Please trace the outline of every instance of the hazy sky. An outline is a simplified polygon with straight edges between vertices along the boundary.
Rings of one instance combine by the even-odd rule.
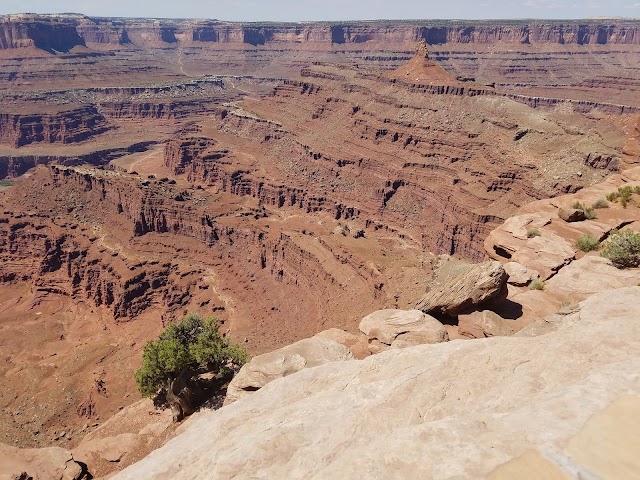
[[[198,18],[253,21],[258,20],[286,21],[376,19],[415,19],[448,18],[473,19],[490,18],[581,18],[600,16],[640,17],[640,0],[440,0],[436,1],[422,0],[157,0],[151,1],[125,0],[0,0],[0,14],[24,12],[46,13],[75,12],[93,16]]]

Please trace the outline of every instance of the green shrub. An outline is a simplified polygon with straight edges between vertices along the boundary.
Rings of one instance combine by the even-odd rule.
[[[634,191],[635,193],[640,195],[640,184],[639,186],[635,186]]]
[[[527,238],[533,238],[539,236],[541,236],[541,234],[538,228],[532,227],[534,228],[529,228],[526,230],[526,234]]]
[[[597,213],[594,210],[594,208],[589,208],[585,206],[582,202],[576,201],[571,206],[571,208],[578,210],[580,210],[584,212],[587,219],[593,219],[597,217]]]
[[[585,234],[578,238],[576,242],[576,247],[580,250],[584,252],[588,252],[596,250],[599,248],[600,242],[593,235]]]
[[[528,287],[531,290],[538,290],[542,291],[545,287],[545,283],[538,279],[534,279],[536,280],[531,281]]]
[[[180,321],[167,326],[158,339],[148,341],[143,350],[142,366],[135,373],[136,383],[141,394],[146,397],[155,397],[164,393],[172,407],[179,410],[178,420],[188,413],[184,407],[189,404],[194,386],[191,379],[200,374],[210,372],[220,377],[231,375],[248,360],[247,350],[238,345],[231,345],[226,337],[220,335],[218,322],[214,319],[204,319],[194,314],[189,314]],[[179,380],[181,387],[174,391],[174,383]],[[171,398],[177,399],[172,404]]]
[[[618,193],[617,192],[613,192],[607,195],[606,196],[606,200],[608,200],[610,202],[614,202],[616,201],[618,197]]]
[[[631,268],[640,266],[640,233],[629,230],[623,230],[610,236],[608,240],[604,243],[601,254],[604,257],[608,259],[618,268]]]
[[[592,208],[595,209],[600,209],[609,208],[609,204],[607,200],[603,199],[600,199],[593,203]]]
[[[626,185],[618,188],[618,196],[623,197],[629,197],[633,194],[634,190],[633,187],[629,186],[630,185]]]

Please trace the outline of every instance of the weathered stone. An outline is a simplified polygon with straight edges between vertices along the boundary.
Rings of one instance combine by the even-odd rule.
[[[508,276],[507,283],[518,286],[524,286],[529,284],[533,280],[539,277],[539,273],[534,270],[530,269],[519,263],[515,262],[508,262],[503,265],[503,267]]]
[[[634,468],[638,451],[628,428],[620,440],[601,433],[589,448],[603,450],[588,461],[573,456],[572,438],[596,415],[623,396],[632,396],[634,408],[616,408],[614,417],[619,420],[636,411],[640,390],[640,324],[637,320],[640,288],[630,287],[598,294],[581,303],[579,311],[567,315],[554,333],[535,337],[497,337],[487,340],[424,345],[398,350],[392,349],[361,361],[336,362],[309,369],[272,382],[252,396],[217,411],[198,413],[183,433],[139,463],[118,474],[115,479],[162,478],[197,478],[205,472],[208,478],[362,478],[416,478],[432,479],[453,478],[484,478],[501,465],[530,451],[542,451],[553,466],[540,472],[559,470],[574,478],[572,467],[586,471],[592,468],[603,478],[621,478],[613,461],[633,459],[629,466]],[[493,478],[547,478],[524,475],[530,462],[524,462],[511,477],[499,476]],[[609,432],[608,421],[584,432]],[[605,466],[607,451],[615,455]],[[579,465],[565,462],[567,455],[571,457]]]
[[[317,337],[322,337],[333,341],[343,345],[349,348],[359,342],[360,336],[355,335],[344,330],[336,328],[332,328],[321,332],[315,335]]]
[[[579,209],[567,209],[561,208],[558,212],[558,217],[567,222],[577,222],[586,220],[586,216],[584,211]]]
[[[317,366],[330,362],[354,359],[353,355],[348,348],[334,341],[320,336],[308,338],[274,351],[254,357],[246,364],[240,370],[229,385],[225,400],[225,404],[231,403],[254,392],[277,378],[284,377],[303,369]]]
[[[144,438],[140,435],[132,433],[124,433],[112,437],[98,438],[98,439],[83,441],[81,447],[73,451],[80,459],[89,458],[94,455],[103,459],[109,462],[120,462],[124,456],[133,451],[144,442]]]
[[[517,262],[527,267],[540,273],[540,277],[543,281],[550,277],[556,272],[575,258],[575,251],[572,245],[566,240],[558,235],[546,231],[542,236],[531,238],[520,248],[512,256],[513,261]]]
[[[497,299],[506,297],[507,291],[506,283],[507,275],[501,264],[496,261],[487,262],[479,264],[469,264],[452,259],[448,259],[441,262],[437,270],[433,281],[427,294],[417,303],[416,308],[426,313],[434,313],[452,316],[471,312],[479,307]]]
[[[0,443],[0,479],[29,478],[36,480],[73,480],[80,479],[83,474],[82,468],[74,459],[70,452],[62,448],[54,447],[38,449],[21,449]]]
[[[449,340],[445,327],[436,319],[418,310],[409,310],[387,309],[377,311],[363,318],[360,323],[360,331],[368,336],[370,340],[376,339],[386,345],[392,345],[398,336],[403,336],[405,341],[411,344],[428,343],[437,343]],[[414,335],[407,336],[410,333]]]
[[[588,255],[570,263],[563,268],[553,277],[546,282],[546,286],[559,294],[563,294],[575,300],[581,300],[592,294],[623,287],[638,285],[640,281],[640,269],[619,269],[613,266],[609,260],[598,255]]]
[[[481,338],[497,336],[509,336],[514,334],[515,330],[511,324],[512,322],[503,318],[491,311],[483,311],[481,312],[476,312],[466,315],[460,315],[458,318],[458,326],[460,335],[470,338]]]

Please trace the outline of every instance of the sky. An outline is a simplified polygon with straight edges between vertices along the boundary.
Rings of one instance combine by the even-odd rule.
[[[495,19],[520,18],[567,19],[608,16],[640,18],[640,0],[407,0],[152,0],[0,0],[0,14],[15,13],[56,13],[71,12],[94,16],[174,18],[203,18],[239,21],[293,21],[379,19]]]

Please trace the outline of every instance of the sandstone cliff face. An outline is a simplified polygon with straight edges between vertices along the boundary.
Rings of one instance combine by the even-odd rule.
[[[457,253],[465,257],[479,259],[485,255],[481,242],[490,230],[525,201],[577,190],[581,184],[601,178],[600,169],[615,168],[621,151],[604,145],[586,129],[576,136],[566,136],[565,122],[580,122],[577,115],[536,111],[490,89],[463,85],[453,80],[444,84],[421,84],[354,69],[329,65],[317,65],[303,70],[304,81],[287,80],[261,101],[245,101],[242,108],[220,109],[211,121],[223,136],[218,141],[215,134],[186,136],[167,145],[164,164],[176,174],[187,173],[187,178],[239,196],[252,196],[263,205],[280,208],[297,207],[306,212],[325,212],[337,219],[356,219],[375,229],[403,227],[421,241],[425,250],[437,253]],[[500,153],[492,148],[500,137]],[[568,101],[567,108],[581,110]],[[462,188],[464,195],[451,193]]]
[[[315,334],[329,318],[345,319],[344,306],[358,295],[360,306],[348,316],[354,324],[361,313],[391,300],[396,293],[395,286],[383,290],[382,273],[364,258],[341,245],[349,240],[332,232],[317,237],[312,231],[280,228],[270,212],[258,206],[230,214],[217,204],[235,196],[212,196],[202,190],[173,186],[165,180],[145,179],[135,175],[82,168],[40,167],[22,188],[29,192],[26,201],[15,189],[16,200],[33,213],[26,216],[7,211],[0,222],[3,262],[0,273],[4,282],[26,281],[46,291],[90,300],[90,304],[109,308],[118,320],[132,319],[154,306],[166,309],[165,319],[175,318],[187,309],[234,319],[245,336],[259,324],[273,332],[279,344]],[[402,269],[411,269],[417,252],[403,248]],[[161,250],[154,261],[135,261],[148,256],[148,243]],[[375,253],[385,243],[363,239]],[[328,308],[321,299],[325,296],[338,299]],[[389,254],[390,270],[395,270],[395,251]],[[43,194],[52,200],[42,206],[37,199]],[[261,336],[254,339],[260,349],[267,339]],[[274,317],[274,308],[283,311]],[[46,220],[58,216],[66,220]],[[272,293],[259,299],[268,289]],[[244,221],[250,215],[255,222]]]
[[[34,143],[60,143],[65,144],[79,142],[104,132],[110,128],[105,119],[92,105],[50,114],[42,114],[0,113],[0,142],[18,147]]]
[[[407,22],[394,21],[293,24],[258,24],[192,20],[129,20],[91,19],[80,15],[62,16],[11,15],[3,17],[0,27],[0,49],[12,49],[32,46],[50,52],[66,52],[77,46],[112,47],[119,48],[130,44],[152,46],[192,43],[244,44],[253,46],[275,44],[353,44],[382,43],[409,46],[421,39],[430,44],[489,44],[498,42],[519,44],[600,45],[613,44],[640,45],[640,30],[636,22],[619,20],[608,23],[601,21],[526,22],[492,21],[463,22],[459,21]]]
[[[85,154],[69,155],[42,155],[38,154],[14,155],[0,155],[0,179],[9,178],[17,178],[38,165],[58,164],[61,165],[79,165],[88,164],[97,166],[101,166],[106,164],[110,161],[129,154],[146,151],[152,145],[156,143],[153,140],[148,142],[138,142],[128,146],[111,148],[90,152]]]

